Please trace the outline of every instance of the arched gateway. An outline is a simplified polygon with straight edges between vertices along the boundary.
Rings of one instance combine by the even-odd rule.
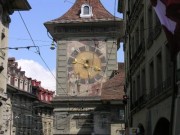
[[[169,128],[170,122],[165,118],[160,118],[157,123],[154,131],[153,135],[169,135]]]

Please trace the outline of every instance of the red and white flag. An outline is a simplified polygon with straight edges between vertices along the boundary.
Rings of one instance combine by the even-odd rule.
[[[167,39],[169,43],[172,48],[173,53],[177,54],[178,51],[180,51],[180,0],[151,0],[151,2],[160,21],[163,27],[166,34]]]

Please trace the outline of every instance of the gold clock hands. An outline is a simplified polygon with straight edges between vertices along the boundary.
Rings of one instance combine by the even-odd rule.
[[[88,69],[88,77],[92,76],[91,75],[90,71]]]
[[[73,59],[75,60],[71,63],[74,64],[80,64],[84,65],[84,63],[80,62],[76,59]]]
[[[89,66],[96,71],[101,71],[101,68],[97,66]]]
[[[101,71],[101,68],[100,68],[96,66],[93,67],[95,71]]]
[[[80,63],[77,59],[73,59],[75,60],[71,63],[74,64],[82,64],[84,68],[88,69],[90,67],[88,63],[89,62],[83,62],[85,63],[81,62]]]
[[[75,60],[71,63],[74,64],[78,63],[77,59],[73,59]]]

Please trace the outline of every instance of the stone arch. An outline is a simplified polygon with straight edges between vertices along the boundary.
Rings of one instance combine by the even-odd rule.
[[[169,135],[169,128],[170,124],[169,120],[168,120],[165,118],[160,118],[157,123],[155,127],[153,135]]]

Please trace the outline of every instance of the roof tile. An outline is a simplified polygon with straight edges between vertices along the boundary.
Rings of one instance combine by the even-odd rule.
[[[115,19],[113,15],[106,10],[100,1],[101,0],[76,0],[75,4],[62,16],[58,18],[51,21],[50,22],[58,23],[62,23],[77,22],[88,22],[100,20],[102,21],[113,20]],[[88,4],[92,7],[92,11],[93,15],[91,18],[82,18],[80,17],[81,9],[81,5],[83,5],[84,4]]]
[[[103,84],[101,98],[104,100],[121,100],[123,99],[124,91],[124,82],[125,76],[124,67],[124,63],[119,63],[118,66],[118,74],[117,74],[113,77]]]

